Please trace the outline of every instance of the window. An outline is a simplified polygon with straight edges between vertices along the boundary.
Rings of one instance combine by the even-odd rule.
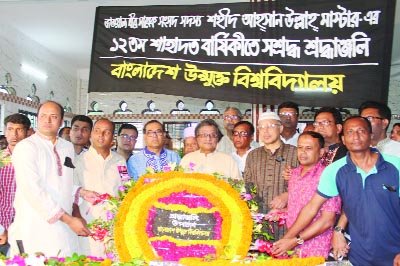
[[[171,137],[173,145],[173,149],[175,150],[179,150],[183,148],[183,137],[184,129],[187,127],[192,126],[194,127],[199,123],[195,122],[164,122],[163,124],[165,132],[166,131],[168,131],[170,137]]]
[[[19,109],[18,112],[19,113],[24,115],[28,117],[31,122],[31,128],[33,128],[36,132],[37,128],[37,113],[33,113],[33,112],[26,111]]]

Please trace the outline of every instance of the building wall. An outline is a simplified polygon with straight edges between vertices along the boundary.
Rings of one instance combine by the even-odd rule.
[[[32,84],[35,84],[37,89],[36,96],[39,96],[41,102],[52,99],[65,106],[68,98],[73,112],[77,112],[79,104],[77,104],[77,75],[75,70],[36,42],[27,37],[22,33],[6,25],[0,25],[0,85],[5,85],[6,81],[5,77],[6,73],[10,73],[12,78],[11,86],[15,89],[17,96],[25,99],[29,94],[32,94]],[[2,101],[1,116],[0,114],[1,122],[8,115],[16,112],[20,109],[32,112],[36,112],[36,105],[28,106],[19,101],[12,102]],[[48,77],[45,81],[33,76],[25,73],[21,71],[21,63],[24,62],[42,71],[47,73]],[[50,91],[54,92],[54,97],[51,97]],[[1,123],[0,130],[4,126]]]

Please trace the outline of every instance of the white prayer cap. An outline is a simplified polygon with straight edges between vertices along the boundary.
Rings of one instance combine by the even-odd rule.
[[[189,137],[195,137],[195,127],[186,127],[184,130],[184,139],[188,138]]]
[[[258,123],[263,120],[271,119],[275,120],[280,121],[280,117],[274,112],[264,112],[259,115]]]

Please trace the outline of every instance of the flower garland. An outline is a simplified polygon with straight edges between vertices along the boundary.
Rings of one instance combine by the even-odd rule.
[[[302,259],[296,258],[289,259],[263,260],[255,261],[254,259],[250,258],[243,260],[234,260],[218,259],[206,261],[206,260],[199,258],[185,258],[181,259],[180,263],[186,266],[225,266],[227,265],[232,266],[249,265],[258,266],[256,265],[263,266],[314,266],[322,264],[326,261],[323,257],[312,257],[310,258],[300,258]]]
[[[26,255],[16,255],[12,258],[4,260],[6,258],[0,256],[0,265],[31,266],[40,266],[44,265],[59,266],[63,265],[86,266],[111,266],[113,262],[109,259],[105,259],[92,256],[79,255],[75,253],[68,257],[47,257],[42,253],[38,253],[29,257]]]
[[[251,216],[245,203],[238,197],[236,198],[232,197],[235,193],[231,186],[223,180],[219,180],[212,176],[204,174],[176,172],[165,172],[167,173],[150,174],[142,176],[139,180],[138,184],[126,198],[118,214],[118,221],[115,227],[114,235],[117,243],[126,243],[122,245],[117,245],[118,252],[122,261],[128,261],[133,258],[141,256],[147,261],[157,259],[159,259],[148,245],[150,239],[147,234],[140,232],[141,228],[146,228],[147,224],[146,214],[160,198],[164,199],[175,193],[177,188],[184,187],[187,193],[198,195],[206,195],[209,202],[220,210],[220,215],[223,219],[222,224],[221,243],[216,246],[216,254],[224,254],[233,258],[237,254],[243,258],[247,253],[251,239],[251,234],[252,228],[247,225],[251,224]],[[182,206],[177,207],[173,204],[169,207],[173,210],[179,210]],[[152,186],[146,186],[146,183],[152,183]]]

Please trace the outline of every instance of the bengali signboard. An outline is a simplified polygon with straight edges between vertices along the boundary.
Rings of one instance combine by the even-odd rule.
[[[160,208],[154,208],[155,216],[152,221],[152,232],[153,236],[169,236],[176,239],[187,240],[214,240],[215,228],[218,225],[215,216],[216,213],[187,213],[183,211],[173,211]],[[194,195],[190,196],[194,198]]]
[[[356,107],[363,101],[369,99],[387,101],[393,28],[395,0],[370,1],[360,0],[335,1],[325,0],[311,1],[284,0],[269,2],[174,6],[112,7],[97,7],[89,87],[89,92],[126,91],[146,92],[240,102],[276,104],[289,99],[308,106],[334,105],[340,107]]]

